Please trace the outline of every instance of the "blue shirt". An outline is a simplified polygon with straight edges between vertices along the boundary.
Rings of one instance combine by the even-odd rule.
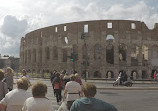
[[[91,98],[83,97],[83,98],[75,100],[72,105],[70,111],[117,111],[117,109],[112,105],[101,100],[95,98]]]

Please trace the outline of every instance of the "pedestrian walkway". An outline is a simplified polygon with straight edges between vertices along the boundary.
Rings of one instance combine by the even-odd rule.
[[[52,104],[53,104],[55,110],[57,110],[59,107],[59,105],[57,105],[56,98],[54,95],[53,89],[51,85],[50,81],[46,81],[42,79],[34,79],[36,80],[32,79],[30,80],[31,82],[31,84],[33,84],[37,81],[39,80],[42,81],[47,85],[48,89],[47,88],[47,93],[46,97],[51,100],[52,100]],[[29,93],[31,94],[32,93],[31,88],[31,86],[28,90]],[[15,83],[16,83],[16,80],[18,79],[14,79],[14,83]],[[16,86],[15,84],[14,84],[14,87],[13,87],[15,90]]]

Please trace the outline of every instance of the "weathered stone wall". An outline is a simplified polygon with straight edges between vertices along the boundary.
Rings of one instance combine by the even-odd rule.
[[[147,27],[144,23],[139,21],[119,20],[97,20],[95,21],[89,21],[69,23],[57,25],[52,26],[36,30],[29,33],[24,37],[21,38],[20,55],[20,69],[25,68],[32,72],[49,72],[55,70],[70,70],[75,69],[81,74],[85,70],[85,66],[82,64],[85,60],[89,62],[89,66],[86,67],[86,69],[89,73],[89,77],[95,77],[110,78],[116,78],[121,70],[127,73],[127,75],[132,76],[136,79],[150,79],[153,75],[153,71],[158,70],[158,26],[156,23],[154,29],[150,30]],[[69,61],[71,60],[66,56],[70,56],[72,52],[78,53],[78,60],[73,63]],[[85,39],[81,39],[81,34],[85,34]],[[87,29],[85,25],[88,25],[88,33],[83,31]],[[68,44],[64,41],[66,36],[68,40]],[[113,38],[107,38],[111,36]],[[87,58],[84,57],[87,56]]]

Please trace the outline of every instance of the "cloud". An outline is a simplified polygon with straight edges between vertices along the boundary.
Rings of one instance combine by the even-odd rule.
[[[6,35],[12,37],[19,37],[21,35],[27,30],[28,24],[26,19],[24,20],[18,20],[15,16],[7,15],[6,17],[5,15],[4,21],[1,28],[1,32]]]
[[[157,3],[153,1],[149,3],[147,0],[140,0],[142,1],[134,0],[119,0],[121,1],[115,0],[61,0],[34,0],[36,1],[28,0],[16,0],[12,1],[8,0],[4,0],[2,5],[1,3],[0,6],[0,27],[1,25],[0,32],[0,48],[0,53],[6,53],[12,55],[19,55],[20,39],[27,33],[34,30],[45,27],[58,24],[73,22],[81,21],[96,20],[104,20],[108,19],[117,20],[134,20],[141,21],[145,22],[150,29],[152,29],[153,28],[155,23],[158,23],[158,9],[154,3],[157,4]],[[8,3],[13,4],[8,7]]]

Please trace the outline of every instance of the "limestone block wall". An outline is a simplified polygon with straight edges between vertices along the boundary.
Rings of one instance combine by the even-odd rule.
[[[55,70],[66,70],[70,72],[75,69],[80,75],[86,70],[89,74],[88,76],[92,78],[116,78],[120,71],[125,73],[129,76],[133,76],[134,79],[153,79],[153,72],[158,70],[158,25],[156,22],[154,29],[149,29],[144,23],[139,21],[121,20],[96,20],[94,21],[87,21],[68,23],[56,25],[51,26],[32,31],[21,38],[20,53],[20,69],[24,68],[31,72],[49,72]],[[78,54],[78,60],[74,62],[71,62],[69,56],[73,53]],[[84,62],[88,62],[88,65],[84,65]]]

